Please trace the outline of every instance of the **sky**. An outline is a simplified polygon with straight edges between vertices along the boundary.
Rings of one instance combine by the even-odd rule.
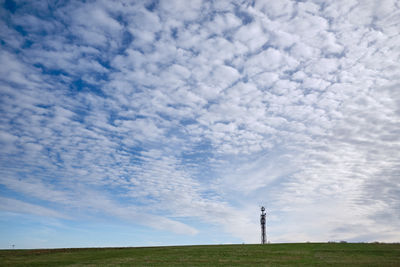
[[[151,1],[34,1],[0,0],[0,248],[32,248],[175,245],[240,243],[260,243],[260,206],[267,208],[267,239],[271,242],[321,242],[345,240],[349,242],[400,242],[400,1],[392,0],[234,1],[167,0]]]

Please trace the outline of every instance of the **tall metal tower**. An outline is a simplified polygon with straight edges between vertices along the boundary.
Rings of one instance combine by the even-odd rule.
[[[265,209],[262,205],[261,210],[260,222],[261,224],[261,244],[265,244],[267,242],[266,233],[266,216]]]

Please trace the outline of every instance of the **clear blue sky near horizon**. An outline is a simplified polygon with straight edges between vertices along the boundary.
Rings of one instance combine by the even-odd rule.
[[[267,237],[270,242],[338,241],[368,242],[372,241],[395,242],[400,241],[400,29],[400,2],[396,0],[374,1],[297,1],[291,0],[269,1],[202,1],[198,0],[138,1],[34,1],[0,0],[0,248],[33,248],[255,243],[260,243],[260,205],[267,206]]]

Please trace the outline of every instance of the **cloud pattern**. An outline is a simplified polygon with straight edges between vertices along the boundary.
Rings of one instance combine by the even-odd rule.
[[[399,212],[400,134],[400,37],[399,33],[400,11],[399,1],[178,1],[97,1],[77,2],[37,1],[33,2],[1,1],[0,100],[0,185],[5,195],[0,198],[0,210],[35,214],[69,220],[72,214],[117,217],[127,221],[181,234],[197,235],[203,231],[186,219],[193,217],[207,225],[214,225],[245,242],[258,242],[258,205],[267,205],[269,213],[268,224],[271,242],[343,240],[361,241],[398,241],[400,236]]]

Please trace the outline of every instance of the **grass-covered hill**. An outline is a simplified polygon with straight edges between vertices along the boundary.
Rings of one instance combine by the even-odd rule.
[[[400,244],[338,243],[297,243],[291,244],[245,245],[221,245],[187,246],[155,247],[129,248],[97,248],[14,250],[0,250],[0,266],[293,266],[400,266]]]

